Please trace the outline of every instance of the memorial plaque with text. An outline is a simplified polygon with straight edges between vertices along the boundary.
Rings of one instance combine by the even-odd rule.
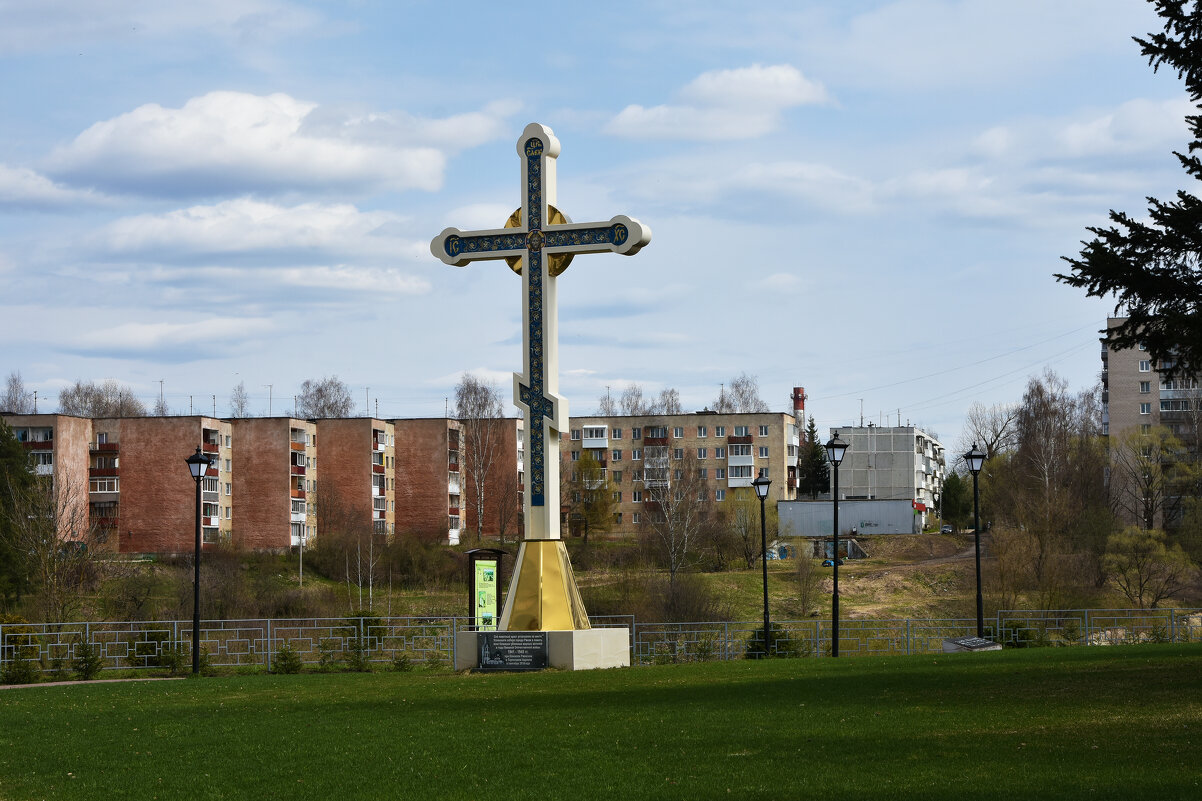
[[[478,632],[477,640],[479,650],[478,671],[516,671],[545,669],[548,664],[548,638],[546,632],[526,632],[505,631],[501,632]]]

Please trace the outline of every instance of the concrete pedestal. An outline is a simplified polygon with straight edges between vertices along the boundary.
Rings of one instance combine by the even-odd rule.
[[[603,668],[626,667],[630,666],[630,633],[626,627],[577,630],[547,631],[547,662],[550,667],[565,670],[582,670]],[[478,668],[479,655],[478,632],[468,632],[456,633],[455,666],[456,671]]]

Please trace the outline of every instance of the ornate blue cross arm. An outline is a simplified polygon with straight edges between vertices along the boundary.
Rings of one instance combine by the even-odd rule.
[[[650,228],[623,214],[604,222],[574,223],[570,221],[551,223],[552,204],[556,203],[555,168],[561,145],[550,129],[535,122],[526,127],[516,146],[522,165],[523,202],[518,227],[471,231],[447,228],[431,242],[431,253],[446,264],[462,266],[476,260],[520,259],[524,302],[525,371],[514,376],[514,402],[526,411],[526,428],[529,444],[527,505],[541,508],[540,523],[527,515],[528,534],[535,538],[558,538],[558,456],[559,434],[568,424],[567,401],[558,395],[556,276],[575,254],[605,252],[633,255],[651,240]],[[552,266],[552,259],[558,256],[559,268]]]

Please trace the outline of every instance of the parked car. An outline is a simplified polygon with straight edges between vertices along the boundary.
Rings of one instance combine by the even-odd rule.
[[[950,525],[946,524],[941,527],[941,534],[950,534],[954,533],[954,528]]]
[[[825,559],[822,563],[822,567],[834,567],[834,560],[829,559]],[[846,561],[842,558],[839,558],[837,561],[839,565],[843,565]]]

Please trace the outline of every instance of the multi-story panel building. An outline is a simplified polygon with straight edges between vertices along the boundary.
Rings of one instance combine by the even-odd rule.
[[[831,435],[837,434],[849,445],[839,471],[839,498],[851,500],[909,500],[922,516],[924,525],[928,511],[937,507],[946,470],[946,457],[943,444],[915,426],[870,426],[852,426],[831,428]]]
[[[1197,376],[1162,377],[1161,372],[1164,365],[1156,363],[1142,346],[1132,349],[1119,350],[1111,348],[1103,341],[1101,349],[1102,365],[1102,433],[1117,439],[1134,430],[1147,434],[1156,426],[1165,426],[1195,452],[1202,444],[1199,429],[1202,425],[1202,393]],[[1108,318],[1107,328],[1113,328],[1125,322],[1126,318]]]
[[[636,533],[652,500],[650,491],[659,491],[682,479],[684,469],[696,469],[715,502],[723,503],[732,489],[749,488],[756,477],[763,474],[772,480],[769,500],[795,500],[797,492],[796,465],[801,432],[793,415],[783,413],[700,413],[644,416],[593,416],[571,417],[569,435],[561,440],[561,452],[566,453],[563,481],[573,481],[573,465],[587,453],[595,459],[602,471],[595,481],[612,481],[615,504],[615,533]]]
[[[397,510],[397,529],[402,535],[411,534],[426,538],[441,538],[453,545],[458,543],[463,518],[462,443],[460,422],[447,418],[393,420],[397,438],[392,496]]]
[[[234,440],[237,444],[238,469],[233,482],[233,496],[239,499],[238,524],[232,529],[235,543],[248,549],[281,551],[293,546],[309,545],[316,529],[316,506],[308,501],[317,483],[316,460],[316,426],[315,422],[291,418],[243,418],[232,421]]]
[[[315,467],[320,473],[320,482],[314,484],[316,495],[318,529],[316,536],[321,537],[320,527],[335,519],[352,527],[365,526],[375,533],[389,535],[395,531],[395,503],[393,499],[395,476],[395,429],[393,423],[372,418],[345,418],[316,420]]]
[[[202,542],[207,548],[229,541],[233,520],[233,448],[231,423],[206,416],[178,417],[99,418],[92,421],[93,438],[89,446],[92,462],[89,480],[89,496],[94,514],[101,518],[115,513],[118,548],[123,553],[190,553],[194,550],[195,484],[184,461],[199,446],[212,462],[202,480]]]

